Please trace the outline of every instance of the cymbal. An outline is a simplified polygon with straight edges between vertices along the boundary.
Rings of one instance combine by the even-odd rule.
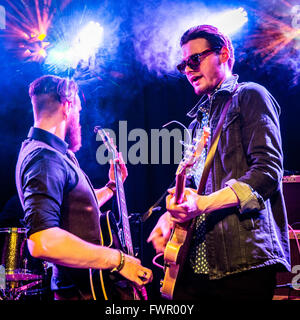
[[[20,272],[12,272],[6,273],[6,277],[5,275],[6,281],[25,281],[42,279],[42,276],[37,274],[33,274],[26,271],[27,270],[23,270]]]

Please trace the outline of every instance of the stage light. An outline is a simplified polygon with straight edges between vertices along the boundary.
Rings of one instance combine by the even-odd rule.
[[[39,56],[45,58],[47,54],[45,50],[46,49],[41,48],[43,49],[41,49],[37,52]]]
[[[41,33],[42,34],[38,35],[37,39],[41,41],[43,41],[45,39],[46,35],[47,34]]]
[[[0,35],[10,40],[4,43],[13,53],[29,61],[43,61],[47,54],[46,48],[50,46],[50,42],[47,38],[49,29],[50,28],[55,14],[62,11],[70,2],[70,0],[55,1],[49,0],[38,0],[18,1],[6,0],[9,10],[9,14],[7,11],[7,17],[3,16],[4,11],[2,6],[0,6],[0,30],[4,21],[5,25],[5,31],[0,33]]]
[[[149,9],[142,18],[137,17],[133,24],[134,34],[136,40],[134,44],[136,56],[147,67],[149,71],[161,75],[177,73],[176,66],[181,59],[181,49],[179,43],[180,38],[186,30],[199,25],[211,25],[215,26],[222,32],[228,35],[232,38],[242,32],[242,28],[248,20],[248,15],[246,10],[241,7],[233,7],[228,8],[226,5],[222,6],[217,10],[216,8],[207,6],[203,3],[192,1],[180,3],[175,1],[170,1],[166,0],[162,5],[154,9]]]
[[[210,16],[208,19],[208,23],[213,25],[217,27],[220,31],[224,32],[225,34],[232,35],[238,31],[248,20],[248,16],[247,13],[244,8],[240,7],[240,8],[232,10],[227,10],[219,14]]]
[[[23,56],[27,58],[31,56],[32,53],[31,52],[29,49],[26,49],[23,54]]]
[[[46,64],[61,69],[76,68],[76,67],[80,61],[88,62],[90,58],[94,57],[102,42],[103,38],[104,29],[98,22],[90,21],[86,26],[82,28],[74,38],[70,41],[63,41],[59,43],[48,52],[48,55],[46,60]]]
[[[75,50],[75,55],[81,60],[87,61],[89,57],[95,54],[103,40],[103,28],[98,22],[91,21],[83,28],[81,30],[77,35],[73,41],[72,50]]]

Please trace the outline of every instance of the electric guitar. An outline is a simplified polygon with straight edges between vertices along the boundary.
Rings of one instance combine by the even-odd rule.
[[[174,290],[177,278],[185,261],[191,238],[195,219],[192,219],[184,223],[179,223],[175,224],[164,252],[164,277],[160,291],[163,297],[167,299],[173,299]],[[174,195],[176,204],[182,203],[184,199],[184,193],[187,171],[193,166],[200,156],[207,143],[209,135],[209,129],[205,127],[203,131],[203,134],[200,140],[195,142],[192,149],[179,165],[176,174],[175,194]]]
[[[100,215],[100,233],[102,245],[118,249],[129,255],[134,256],[134,252],[131,234],[128,214],[124,189],[121,172],[119,165],[116,161],[118,154],[116,147],[106,132],[100,127],[96,127],[95,130],[101,137],[108,150],[112,155],[113,164],[116,187],[116,195],[118,207],[119,219],[117,220],[113,212],[109,211]],[[101,270],[97,272],[90,270],[90,281],[92,294],[95,300],[100,295],[100,300],[147,300],[147,293],[145,287],[138,287],[133,283],[123,277],[118,273],[111,273],[110,270]]]

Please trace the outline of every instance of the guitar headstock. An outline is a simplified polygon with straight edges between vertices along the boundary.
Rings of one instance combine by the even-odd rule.
[[[191,147],[191,149],[186,152],[185,156],[181,162],[180,163],[177,170],[176,175],[186,174],[186,171],[194,165],[201,155],[201,154],[203,150],[206,146],[210,135],[210,130],[208,127],[204,127],[202,135],[200,139],[194,139],[194,143]]]
[[[113,141],[113,140],[109,135],[109,133],[104,130],[101,126],[97,126],[94,128],[94,132],[99,134],[108,151],[112,153],[114,159],[117,158],[117,148]]]

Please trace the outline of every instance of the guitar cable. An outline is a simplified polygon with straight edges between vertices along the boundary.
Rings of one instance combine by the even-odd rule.
[[[141,222],[145,222],[151,215],[153,212],[161,209],[161,207],[158,207],[159,203],[163,200],[168,193],[168,191],[165,191],[161,197],[156,201],[154,205],[153,205],[143,214],[141,218]],[[173,120],[161,126],[164,128],[169,125],[173,123],[179,124],[179,125],[183,127],[188,136],[188,144],[189,146],[192,142],[192,138],[190,130],[184,125],[180,122],[176,120]],[[167,190],[175,185],[176,177],[171,184],[167,189]],[[183,142],[185,141],[180,141],[181,144],[185,146],[187,145]]]
[[[142,221],[140,222],[145,222],[152,214],[155,211],[161,210],[161,208],[162,207],[158,206],[163,199],[165,198],[168,193],[168,191],[167,190],[173,187],[175,183],[176,179],[176,177],[172,182],[167,189],[157,201],[143,214],[140,220]]]

